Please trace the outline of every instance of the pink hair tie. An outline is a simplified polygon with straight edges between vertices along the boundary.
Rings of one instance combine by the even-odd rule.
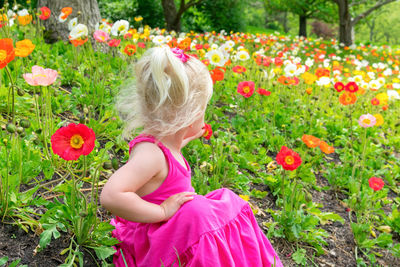
[[[187,54],[185,54],[183,50],[179,48],[175,47],[176,48],[172,48],[171,50],[174,54],[177,57],[184,63],[188,61],[189,57]]]

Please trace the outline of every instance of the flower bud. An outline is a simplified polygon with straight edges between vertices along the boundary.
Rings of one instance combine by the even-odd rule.
[[[114,170],[117,170],[119,167],[119,162],[117,158],[113,158],[111,161],[112,166]]]
[[[25,93],[25,91],[23,89],[19,88],[17,89],[17,93],[19,96],[23,96]]]
[[[8,123],[6,126],[6,130],[10,133],[15,133],[16,129],[16,126],[12,123]]]
[[[26,129],[30,127],[31,125],[30,121],[25,119],[21,119],[19,123],[20,126]]]
[[[103,163],[103,168],[107,170],[108,170],[112,169],[112,165],[111,161],[107,161]]]

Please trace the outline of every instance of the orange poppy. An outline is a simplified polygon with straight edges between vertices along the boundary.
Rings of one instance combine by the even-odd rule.
[[[76,47],[82,45],[88,41],[88,38],[84,39],[78,38],[79,39],[70,40],[71,43]]]
[[[216,67],[215,69],[211,70],[210,71],[211,78],[212,78],[214,84],[217,81],[222,81],[224,79],[225,69],[220,67]]]
[[[180,42],[179,41],[178,48],[179,48],[186,51],[190,50],[191,42],[191,38],[188,37],[184,39]]]
[[[23,16],[18,16],[18,21],[20,25],[24,26],[28,24],[32,21],[32,15],[27,15]]]
[[[303,135],[302,137],[302,141],[308,146],[306,147],[313,148],[314,148],[320,145],[321,141],[320,139],[311,135]]]
[[[334,152],[335,150],[333,146],[330,146],[325,142],[321,140],[319,146],[322,152],[324,152],[326,154],[330,154]]]
[[[4,68],[7,64],[13,60],[15,56],[15,52],[12,39],[8,38],[3,38],[5,39],[0,39],[0,69]]]
[[[355,104],[354,103],[356,102],[357,98],[355,94],[347,91],[345,91],[345,92],[341,94],[339,98],[339,102],[343,105]]]
[[[65,7],[61,9],[61,13],[63,13],[68,16],[72,13],[72,8],[70,7]]]
[[[133,55],[136,51],[136,46],[133,44],[130,44],[126,45],[124,49],[124,53],[128,55],[129,56]]]
[[[27,39],[20,41],[16,42],[15,52],[15,56],[22,57],[26,57],[31,54],[35,47],[35,45],[28,39]]]
[[[317,68],[315,74],[318,78],[325,76],[328,77],[330,76],[330,71],[328,69],[322,68]]]

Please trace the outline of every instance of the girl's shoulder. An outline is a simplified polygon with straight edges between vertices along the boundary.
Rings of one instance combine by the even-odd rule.
[[[148,134],[142,133],[138,135],[135,138],[129,142],[129,153],[131,153],[132,149],[138,144],[146,143],[151,144],[153,144],[153,146],[157,146],[161,148],[162,150],[162,144],[153,136]]]

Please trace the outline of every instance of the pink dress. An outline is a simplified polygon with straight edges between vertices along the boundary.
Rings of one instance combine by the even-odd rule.
[[[225,266],[256,267],[283,266],[270,243],[259,227],[248,203],[226,188],[222,188],[211,192],[204,196],[196,195],[193,200],[184,203],[174,216],[167,221],[158,223],[137,223],[117,217],[110,222],[116,227],[112,235],[122,242],[116,246],[117,251],[114,255],[114,263],[116,267],[124,266],[135,267],[183,266],[192,267],[220,267]],[[141,198],[156,204],[160,204],[171,195],[185,191],[195,192],[191,184],[191,171],[186,159],[184,168],[164,145],[153,137],[148,135],[139,135],[129,143],[130,152],[134,145],[140,142],[151,142],[157,144],[165,155],[169,168],[169,172],[165,180],[157,190]]]

